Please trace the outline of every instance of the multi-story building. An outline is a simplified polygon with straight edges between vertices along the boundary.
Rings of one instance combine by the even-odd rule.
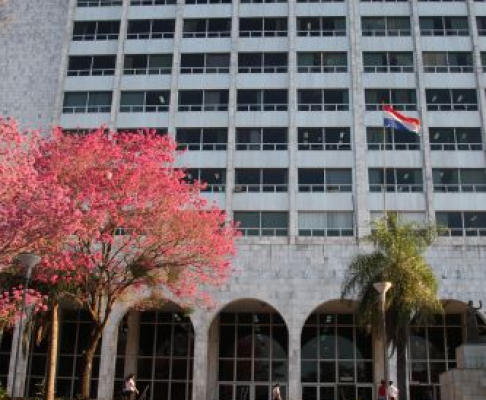
[[[486,278],[486,182],[485,131],[486,1],[474,0],[5,0],[0,3],[0,43],[4,56],[0,60],[0,112],[19,118],[24,127],[59,124],[66,130],[92,129],[104,123],[112,130],[151,128],[172,134],[186,151],[181,160],[193,178],[209,182],[205,195],[240,221],[242,234],[234,274],[226,286],[213,292],[216,307],[210,311],[196,310],[188,317],[172,302],[157,312],[138,312],[134,307],[140,298],[120,304],[103,338],[93,376],[93,398],[110,399],[117,395],[124,374],[136,372],[140,389],[148,386],[149,400],[268,400],[272,383],[280,383],[285,400],[350,400],[375,398],[377,382],[382,378],[381,341],[354,324],[355,302],[340,302],[341,283],[348,263],[355,253],[369,249],[358,241],[370,232],[370,223],[388,209],[409,220],[438,222],[447,229],[426,255],[438,278],[446,313],[432,325],[412,329],[408,359],[411,399],[440,399],[439,374],[455,366],[455,348],[464,340],[464,316],[467,301],[484,298]],[[71,398],[76,392],[79,358],[85,324],[82,314],[65,311],[59,355],[58,395]],[[46,347],[33,345],[17,365],[17,393],[33,394],[45,373]],[[383,129],[382,103],[422,120],[421,135]],[[12,385],[13,364],[10,335],[5,336],[0,353],[0,379]]]

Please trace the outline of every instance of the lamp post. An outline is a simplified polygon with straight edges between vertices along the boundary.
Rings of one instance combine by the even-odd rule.
[[[386,324],[386,317],[385,313],[386,309],[386,295],[387,291],[391,288],[392,284],[391,282],[378,282],[373,284],[374,289],[378,292],[380,296],[381,314],[382,320],[383,342],[383,348],[384,376],[386,391],[386,400],[390,399],[389,398],[388,391],[389,377],[389,373],[387,345]]]
[[[16,387],[18,370],[18,363],[20,356],[20,349],[23,326],[23,315],[25,311],[26,305],[26,296],[31,275],[33,268],[39,263],[41,258],[37,255],[30,253],[21,253],[15,259],[20,262],[25,269],[26,273],[26,279],[25,284],[23,288],[21,310],[17,334],[16,349],[14,364],[11,394],[12,399],[16,397],[17,392]]]

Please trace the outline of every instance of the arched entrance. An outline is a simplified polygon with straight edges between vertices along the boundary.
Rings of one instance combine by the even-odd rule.
[[[235,302],[227,306],[220,312],[211,329],[218,337],[216,386],[218,400],[271,400],[272,385],[279,382],[281,389],[282,397],[287,399],[288,375],[288,332],[286,324],[278,312],[266,303],[256,300],[249,299]]]
[[[351,302],[331,301],[320,306],[308,317],[302,330],[301,341],[301,364],[302,400],[344,400],[373,399],[373,347],[372,336],[362,328],[356,325],[356,317],[354,313],[354,306]]]
[[[119,338],[117,352],[117,363],[115,377],[115,398],[121,391],[124,376],[133,372],[136,376],[137,387],[142,394],[146,390],[146,400],[191,400],[192,394],[193,361],[194,353],[194,328],[189,316],[185,314],[181,308],[174,304],[168,303],[162,309],[142,311],[131,310],[121,322],[119,332]]]

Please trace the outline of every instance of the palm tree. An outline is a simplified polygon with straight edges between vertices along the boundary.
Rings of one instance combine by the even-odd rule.
[[[437,296],[438,283],[434,274],[424,257],[425,250],[433,243],[437,233],[437,228],[431,225],[420,225],[413,223],[402,223],[395,214],[389,214],[374,224],[372,232],[365,240],[373,245],[373,251],[368,254],[358,254],[350,263],[343,282],[341,298],[355,296],[359,302],[358,311],[358,322],[378,332],[381,325],[381,316],[379,312],[379,299],[372,284],[376,282],[390,281],[393,285],[386,298],[386,320],[388,345],[397,351],[397,369],[398,385],[401,400],[408,400],[406,353],[408,338],[408,329],[412,319],[426,321],[436,314],[443,312],[441,303]]]

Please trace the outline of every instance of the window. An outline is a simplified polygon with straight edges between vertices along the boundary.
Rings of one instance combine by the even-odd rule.
[[[425,216],[425,212],[407,211],[399,210],[401,211],[393,210],[387,210],[387,214],[393,214],[397,217],[399,221],[402,221],[406,223],[415,223],[421,225],[426,222]],[[370,214],[371,227],[376,222],[381,219],[382,219],[384,214],[383,211],[371,211]]]
[[[324,236],[353,236],[354,232],[353,225],[353,212],[339,212],[335,211],[319,212],[299,211],[298,214],[298,224],[299,236],[311,236],[315,237]]]
[[[231,4],[231,0],[185,0],[185,4]]]
[[[234,191],[237,192],[287,192],[288,188],[288,173],[287,169],[272,168],[264,169],[249,168],[245,169],[235,169],[235,186]]]
[[[320,169],[300,168],[298,171],[298,176],[299,192],[352,192],[352,173],[351,169]]]
[[[298,89],[298,111],[349,111],[349,93],[347,89]]]
[[[198,181],[206,184],[206,187],[201,191],[206,192],[211,192],[216,193],[221,192],[225,192],[226,182],[226,171],[223,169],[188,169],[186,172],[186,180],[192,183]]]
[[[2,339],[0,342],[0,383],[3,388],[7,388],[7,383],[9,372],[9,368],[10,362],[11,352],[13,341],[13,329],[11,330],[4,330],[2,333]]]
[[[206,38],[227,37],[231,36],[231,18],[210,18],[208,19],[185,19],[183,25],[183,38]]]
[[[298,73],[341,73],[348,72],[347,53],[343,52],[297,52]]]
[[[420,17],[419,20],[421,36],[469,36],[469,29],[467,17],[439,17]]]
[[[124,75],[153,75],[170,74],[172,67],[172,54],[142,54],[140,55],[125,55],[124,62]]]
[[[120,21],[75,21],[73,29],[73,41],[80,41],[103,40],[114,40],[118,39],[120,25]]]
[[[128,20],[127,37],[128,40],[135,39],[165,39],[174,37],[175,21],[174,19],[158,19],[154,20]]]
[[[362,36],[411,36],[410,17],[393,17],[362,17]]]
[[[108,56],[70,56],[69,59],[67,75],[70,76],[91,76],[110,75],[114,75],[116,60],[116,55],[110,55]]]
[[[483,149],[481,129],[479,127],[475,128],[466,128],[462,127],[452,128],[429,127],[429,138],[431,150],[453,151],[456,150],[481,150]]]
[[[179,93],[179,102],[178,111],[228,111],[228,90],[181,90]]]
[[[436,217],[437,225],[442,229],[438,232],[444,236],[486,236],[486,212],[462,211],[452,211],[446,212],[436,211]]]
[[[122,0],[78,0],[77,3],[77,7],[94,7],[113,6],[121,6],[122,4]]]
[[[307,37],[332,36],[346,36],[346,19],[343,17],[297,17],[297,30],[298,36]]]
[[[238,230],[245,236],[287,236],[288,232],[288,212],[270,212],[248,211],[235,211],[233,216],[235,221],[239,222]]]
[[[424,52],[423,55],[424,72],[443,73],[458,73],[473,72],[473,60],[471,52]]]
[[[298,150],[351,150],[350,127],[326,127],[320,128],[308,127],[298,127]]]
[[[236,128],[236,150],[242,150],[244,151],[249,150],[260,151],[262,150],[266,151],[287,150],[287,128]]]
[[[120,106],[120,112],[167,112],[169,108],[170,98],[170,91],[126,91],[121,93]]]
[[[112,96],[112,92],[65,92],[64,94],[63,113],[73,114],[71,113],[109,113],[111,109]]]
[[[369,168],[369,178],[370,192],[382,192],[385,186],[387,192],[423,192],[422,169],[400,168],[390,168],[384,169],[380,168]],[[384,172],[386,172],[386,179],[384,182]]]
[[[287,72],[288,66],[288,58],[287,53],[238,53],[238,73],[283,73]]]
[[[237,90],[237,111],[287,111],[288,105],[288,95],[287,90],[269,89],[265,89],[261,90]]]
[[[385,73],[392,72],[390,73],[414,72],[414,67],[413,52],[363,52],[363,60],[364,72],[369,73]]]
[[[207,54],[201,53],[188,53],[184,54],[181,54],[180,71],[183,74],[208,73],[229,73],[230,59],[230,55],[227,53],[211,53]]]
[[[130,0],[130,5],[135,6],[144,6],[163,5],[174,5],[176,4],[176,0]]]
[[[434,168],[433,172],[434,192],[486,192],[486,169],[470,169]]]
[[[475,89],[426,89],[426,94],[427,110],[432,111],[474,111],[478,109],[477,98],[477,94]]]
[[[478,17],[477,18],[477,25],[478,33],[481,37],[482,36],[486,35],[486,17],[482,16]]]
[[[366,127],[367,139],[367,146],[368,150],[385,150],[385,134],[386,136],[386,150],[420,150],[420,136],[414,133],[407,131],[399,131],[389,128],[384,129],[383,127]]]
[[[365,89],[365,96],[366,110],[371,111],[378,111],[382,110],[383,104],[392,104],[395,110],[415,111],[417,108],[416,93],[415,89]]]
[[[277,36],[279,37],[283,37],[287,36],[287,18],[272,18],[269,17],[265,18],[240,18],[239,25],[239,36],[242,37],[273,37]]]
[[[185,149],[190,150],[205,151],[226,150],[227,146],[227,128],[178,128],[176,134],[176,140],[178,143],[179,149]]]

